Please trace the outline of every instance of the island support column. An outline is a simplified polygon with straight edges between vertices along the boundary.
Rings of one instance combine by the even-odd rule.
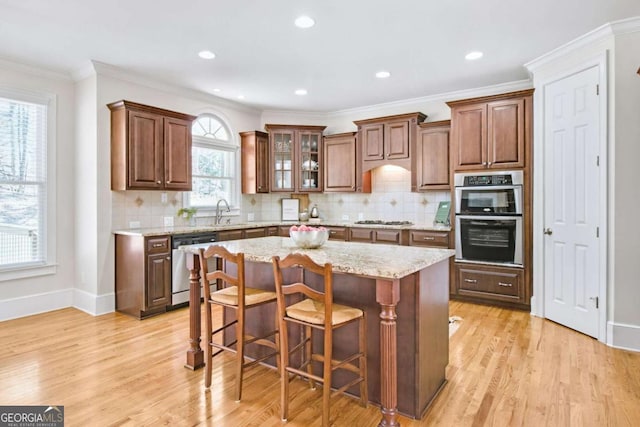
[[[201,336],[201,323],[200,284],[200,264],[198,255],[187,253],[186,260],[186,267],[189,271],[190,275],[190,296],[189,300],[190,336],[189,342],[190,346],[186,354],[186,363],[184,366],[189,369],[195,370],[204,366],[204,354],[200,346]]]
[[[381,398],[381,406],[382,418],[379,424],[380,427],[394,427],[400,425],[397,418],[397,343],[396,306],[400,298],[400,280],[384,280],[378,279],[376,282],[376,302],[381,306],[380,319],[380,342]]]

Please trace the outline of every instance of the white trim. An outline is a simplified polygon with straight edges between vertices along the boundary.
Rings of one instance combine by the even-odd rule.
[[[612,347],[636,352],[640,352],[640,326],[618,323],[611,321],[607,323],[607,345]]]
[[[535,82],[534,103],[534,131],[533,158],[534,167],[533,176],[533,194],[543,194],[544,180],[544,141],[545,129],[544,125],[545,109],[545,102],[544,95],[546,86],[582,71],[594,67],[598,67],[599,73],[600,94],[599,98],[600,120],[600,199],[599,203],[600,211],[600,231],[599,246],[600,255],[599,298],[598,341],[606,342],[607,333],[608,283],[608,226],[609,222],[608,211],[608,196],[609,192],[608,171],[609,167],[608,160],[608,52],[604,51],[578,65],[560,72],[539,82]],[[542,197],[534,197],[533,206],[533,246],[542,250],[533,252],[533,271],[539,272],[533,276],[533,294],[536,298],[531,300],[531,313],[537,316],[545,318],[544,305],[544,244],[542,231],[544,226],[544,205]]]
[[[172,94],[179,96],[186,96],[194,100],[199,100],[207,103],[211,103],[241,112],[258,114],[262,113],[260,109],[252,107],[210,94],[159,80],[155,77],[148,75],[144,75],[139,73],[96,61],[90,61],[93,67],[96,75],[107,76],[142,86],[160,90]],[[78,69],[72,74],[76,77],[82,79],[92,74],[86,65]]]
[[[11,299],[0,300],[0,321],[4,321],[65,308],[71,307],[73,298],[74,289],[66,289],[43,293],[30,295]]]
[[[570,41],[549,52],[542,55],[524,64],[524,65],[532,74],[541,67],[564,57],[568,54],[577,50],[585,46],[596,44],[613,35],[617,35],[640,31],[640,17],[633,17],[604,24],[597,28]]]
[[[454,100],[465,99],[528,89],[532,88],[532,81],[528,79],[482,87],[449,92],[386,103],[377,104],[368,106],[331,112],[327,116],[340,115],[351,115],[357,113],[361,113],[374,112],[382,108],[393,107],[401,107],[407,104],[454,101]]]
[[[9,281],[20,279],[37,277],[39,276],[52,275],[57,273],[57,264],[44,264],[46,265],[33,266],[11,269],[7,269],[0,272],[0,282]]]
[[[0,68],[6,69],[20,73],[27,73],[41,77],[58,80],[68,81],[72,81],[72,77],[69,73],[54,71],[47,68],[43,68],[34,64],[26,64],[21,58],[20,60],[6,57],[0,57]]]
[[[114,312],[115,310],[115,293],[111,293],[98,295],[79,289],[73,289],[73,307],[85,312],[94,316]]]

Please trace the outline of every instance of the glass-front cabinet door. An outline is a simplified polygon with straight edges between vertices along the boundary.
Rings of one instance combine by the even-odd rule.
[[[322,136],[321,133],[300,131],[299,133],[300,145],[300,179],[299,181],[300,191],[317,191],[321,189],[320,168],[321,164],[320,151],[321,140]]]
[[[274,131],[272,134],[273,164],[273,170],[272,191],[292,191],[295,189],[294,174],[294,131]]]
[[[264,126],[268,132],[271,146],[271,175],[271,192],[322,192],[322,133],[325,127],[321,126],[273,125],[268,124]]]

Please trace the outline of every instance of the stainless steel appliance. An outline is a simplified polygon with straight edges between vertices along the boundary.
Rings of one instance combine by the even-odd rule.
[[[172,292],[171,305],[175,307],[188,305],[190,284],[189,277],[189,272],[186,268],[186,263],[185,259],[187,254],[185,252],[178,250],[179,247],[185,245],[217,242],[217,233],[213,232],[207,232],[205,233],[196,233],[173,235],[172,238]]]
[[[454,173],[455,197],[455,217],[456,261],[523,267],[523,262],[523,171],[500,171],[483,173]]]

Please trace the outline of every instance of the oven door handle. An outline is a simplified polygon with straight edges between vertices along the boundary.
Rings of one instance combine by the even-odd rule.
[[[494,215],[490,216],[480,215],[456,215],[456,219],[467,220],[471,220],[480,222],[493,221],[493,222],[498,221],[508,221],[521,220],[523,215],[505,216],[498,216]]]
[[[523,185],[498,185],[494,186],[490,185],[481,185],[479,186],[467,186],[455,187],[456,191],[457,190],[465,191],[470,190],[482,192],[488,192],[496,190],[508,190],[515,189],[513,190],[521,189]]]

